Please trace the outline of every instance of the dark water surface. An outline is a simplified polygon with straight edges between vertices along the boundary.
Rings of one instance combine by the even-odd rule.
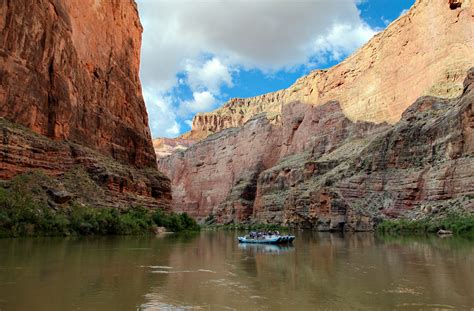
[[[0,240],[0,310],[184,310],[189,309],[212,310],[428,310],[474,310],[474,241],[453,238],[443,239],[434,236],[425,238],[383,238],[368,234],[339,235],[306,232],[298,234],[293,247],[239,245],[233,232],[204,232],[194,235],[171,235],[163,237],[126,237],[69,239],[59,238],[7,239]]]

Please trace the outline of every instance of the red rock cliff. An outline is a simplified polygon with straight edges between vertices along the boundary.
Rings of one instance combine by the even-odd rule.
[[[446,209],[474,212],[474,182],[472,104],[472,69],[466,78],[466,73],[474,64],[474,11],[470,0],[452,8],[448,1],[418,0],[413,8],[344,62],[326,71],[317,71],[299,80],[289,89],[246,100],[233,100],[217,111],[195,116],[192,131],[183,137],[204,139],[185,150],[158,160],[158,167],[171,177],[174,208],[203,219],[210,215],[219,222],[268,222],[325,230],[371,230],[377,219],[388,217],[406,217],[411,219]]]
[[[131,0],[0,0],[0,187],[9,183],[2,180],[9,180],[20,174],[29,174],[33,171],[41,171],[39,176],[46,176],[55,182],[48,182],[55,187],[50,193],[60,190],[67,190],[76,203],[97,207],[125,208],[135,205],[167,209],[170,201],[170,180],[156,170],[156,159],[151,140],[147,116],[138,75],[142,30],[135,2]]]
[[[25,126],[40,134],[56,140],[69,140],[88,146],[123,163],[144,167],[155,166],[155,156],[151,141],[146,109],[143,101],[138,73],[142,30],[135,2],[131,0],[116,1],[112,0],[1,0],[0,9],[0,116]]]

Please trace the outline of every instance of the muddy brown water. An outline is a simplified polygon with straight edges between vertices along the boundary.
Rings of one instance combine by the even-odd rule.
[[[370,234],[340,234],[296,232],[297,238],[292,247],[252,245],[238,245],[236,238],[238,233],[219,231],[185,235],[171,235],[160,237],[33,238],[29,239],[0,239],[0,310],[237,310],[474,310],[474,241],[456,238],[420,237],[381,237]]]

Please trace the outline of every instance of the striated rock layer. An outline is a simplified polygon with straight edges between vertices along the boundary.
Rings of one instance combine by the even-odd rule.
[[[142,29],[134,0],[92,0],[0,0],[0,180],[8,180],[20,174],[27,174],[31,171],[39,171],[55,178],[60,188],[67,180],[71,181],[68,191],[81,198],[83,203],[95,207],[112,207],[125,208],[133,205],[169,209],[170,199],[170,180],[156,170],[156,159],[152,143],[138,74]],[[61,189],[49,189],[51,193],[61,193]]]
[[[59,191],[66,186],[68,191],[72,193],[78,200],[92,207],[104,207],[125,208],[138,205],[150,208],[159,208],[167,210],[170,208],[171,197],[170,180],[154,168],[138,168],[120,163],[91,149],[72,142],[54,141],[48,138],[37,134],[26,128],[14,124],[0,118],[0,180],[9,180],[18,175],[38,172],[52,177],[56,182],[57,188],[47,189],[51,191]]]
[[[266,112],[272,118],[276,115],[281,115],[281,106],[296,101],[313,105],[320,105],[332,100],[339,101],[342,111],[352,121],[367,121],[377,123],[387,122],[393,124],[400,120],[402,114],[419,96],[428,95],[454,99],[461,94],[464,74],[474,63],[474,6],[472,1],[417,0],[413,7],[405,14],[392,23],[386,30],[377,35],[364,46],[340,64],[327,70],[317,70],[300,79],[288,89],[247,99],[233,99],[216,111],[198,114],[194,117],[192,131],[183,135],[184,138],[202,139],[226,128],[240,126],[259,113]]]
[[[400,121],[393,125],[368,122],[354,122],[346,117],[339,103],[334,101],[318,106],[295,103],[283,106],[281,126],[273,124],[263,116],[252,119],[240,128],[226,129],[192,146],[187,150],[159,160],[159,167],[170,175],[172,181],[173,207],[180,211],[185,211],[198,218],[206,218],[210,215],[219,222],[253,222],[274,223],[320,230],[371,230],[379,219],[389,217],[417,218],[432,213],[451,211],[474,212],[474,67],[468,74],[462,96],[454,99],[445,99],[429,96],[421,97],[404,112]]]
[[[388,217],[415,219],[430,214],[460,211],[474,213],[474,69],[471,69],[464,94],[460,98],[449,100],[432,97],[421,97],[403,113],[401,120],[393,126],[380,128],[380,132],[365,136],[361,139],[350,138],[340,144],[334,144],[331,149],[317,156],[306,153],[295,160],[294,156],[259,174],[254,212],[255,219],[266,222],[284,223],[296,226],[311,227],[321,230],[371,230],[378,219]]]
[[[144,167],[155,167],[155,158],[138,74],[142,30],[135,2],[131,0],[118,1],[108,0],[17,0],[13,1],[1,0],[0,9],[0,116],[31,129],[54,140],[69,140],[90,147],[123,163]]]
[[[234,99],[215,112],[195,116],[192,130],[180,139],[201,140],[187,149],[158,160],[158,167],[172,179],[173,208],[203,219],[210,216],[219,222],[265,222],[327,230],[371,230],[376,222],[382,217],[407,217],[411,219],[446,210],[474,212],[474,181],[472,105],[472,70],[464,83],[467,71],[474,66],[474,9],[471,1],[461,1],[454,5],[448,1],[418,0],[408,13],[398,19],[347,60],[327,71],[316,71],[300,79],[289,89],[249,99]]]

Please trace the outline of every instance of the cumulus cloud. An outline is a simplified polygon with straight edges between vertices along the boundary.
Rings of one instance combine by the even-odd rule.
[[[183,101],[172,97],[171,104],[176,112],[172,114],[177,118],[190,113],[213,108],[219,103],[221,86],[234,86],[233,76],[238,70],[257,69],[267,73],[313,64],[320,64],[329,59],[339,60],[357,48],[375,32],[361,20],[357,5],[365,0],[197,0],[137,0],[144,31],[143,35],[141,77],[144,89],[162,99],[173,94],[172,89],[186,84],[193,94],[193,99]],[[153,135],[157,136],[164,132],[174,132],[178,128],[168,115],[164,116],[163,99],[159,109],[146,98]],[[173,110],[168,106],[167,111]]]
[[[191,120],[185,120],[184,123],[187,124],[191,129],[193,122],[192,120]]]
[[[206,112],[214,109],[217,102],[216,99],[212,93],[208,91],[204,91],[200,92],[193,92],[193,100],[181,102],[178,111],[180,116],[185,117],[198,112]]]
[[[155,118],[150,118],[150,127],[153,134],[158,137],[172,137],[177,136],[180,132],[180,126],[177,120],[177,116],[175,110],[173,106],[173,102],[171,97],[165,97],[161,94],[154,94],[149,91],[145,89],[143,93],[147,106],[148,112],[150,116]]]
[[[226,85],[232,88],[233,84],[231,73],[232,70],[219,59],[215,57],[206,61],[202,64],[199,63],[194,60],[188,60],[185,67],[185,71],[187,76],[187,80],[189,85],[192,90],[208,90],[214,94],[219,94],[222,85]]]
[[[354,29],[362,24],[356,4],[359,0],[254,0],[234,0],[230,1],[220,0],[194,1],[184,0],[138,0],[139,8],[144,29],[142,79],[158,88],[166,88],[175,83],[175,75],[186,66],[182,60],[197,58],[202,52],[229,57],[235,63],[254,68],[273,70],[305,63],[312,53],[310,44],[317,37],[326,35],[337,24],[351,25]]]
[[[356,26],[348,24],[336,24],[327,34],[319,36],[314,42],[314,51],[317,63],[327,62],[329,60],[334,60],[339,61],[366,42],[377,33],[376,31],[363,23]]]

